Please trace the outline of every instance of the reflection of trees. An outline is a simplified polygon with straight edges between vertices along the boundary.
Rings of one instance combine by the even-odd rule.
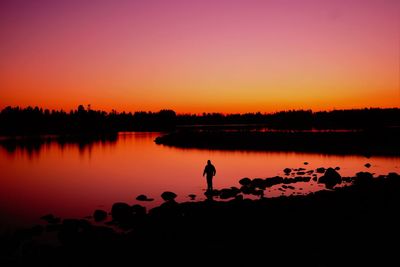
[[[17,152],[17,151],[21,151],[31,157],[39,155],[43,148],[56,144],[63,150],[69,146],[73,146],[78,148],[81,155],[86,151],[91,151],[94,146],[99,144],[111,146],[115,145],[118,139],[118,134],[116,133],[114,134],[88,135],[71,135],[55,136],[12,138],[0,140],[0,147],[6,150],[9,154],[13,154]]]

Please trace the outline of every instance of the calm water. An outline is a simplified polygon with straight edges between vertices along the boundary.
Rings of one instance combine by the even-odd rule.
[[[150,208],[161,203],[160,194],[164,191],[172,191],[178,194],[178,201],[189,201],[188,194],[196,194],[198,199],[204,199],[205,179],[201,175],[207,160],[211,159],[217,170],[217,175],[214,179],[214,188],[239,186],[238,179],[245,177],[260,177],[264,178],[279,175],[284,176],[283,169],[287,167],[313,169],[320,167],[341,167],[339,173],[343,176],[351,176],[360,171],[369,171],[379,175],[394,171],[400,173],[400,157],[372,157],[368,159],[362,156],[344,156],[303,153],[253,152],[225,151],[214,151],[191,149],[180,149],[156,145],[153,141],[160,133],[120,133],[117,139],[109,142],[96,142],[89,145],[66,144],[62,145],[52,142],[30,149],[25,148],[7,149],[0,145],[0,230],[4,231],[12,228],[16,225],[31,224],[38,221],[40,216],[50,213],[63,217],[84,217],[92,214],[93,210],[98,208],[110,210],[112,203],[120,201],[132,204],[139,203]],[[293,184],[296,189],[282,192],[273,187],[266,192],[266,196],[278,196],[282,194],[299,194],[322,189],[324,188],[314,182]],[[134,200],[141,193],[156,200],[152,202],[141,202]],[[366,162],[373,165],[369,168],[365,167]],[[309,162],[307,166],[302,163]]]

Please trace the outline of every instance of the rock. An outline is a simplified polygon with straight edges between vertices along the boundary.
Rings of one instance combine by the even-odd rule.
[[[196,196],[195,194],[189,194],[188,196],[191,200],[195,200]]]
[[[268,187],[273,187],[271,186],[283,183],[284,179],[285,178],[278,176],[276,176],[271,178],[267,178],[263,181],[265,181],[265,186]]]
[[[236,195],[235,198],[236,201],[242,201],[243,199],[243,195]]]
[[[289,175],[290,174],[292,170],[290,168],[286,168],[282,171],[287,175]]]
[[[310,164],[307,162],[302,163],[305,165],[306,165]]]
[[[335,167],[336,172],[337,171],[341,169],[341,168],[337,166],[338,167]]]
[[[305,175],[305,172],[304,171],[300,171],[295,174],[299,175]]]
[[[367,163],[364,165],[366,168],[370,168],[371,166],[371,164],[369,163]]]
[[[317,168],[316,171],[318,173],[325,173],[325,170],[327,170],[323,167],[319,167],[321,168]]]
[[[117,221],[125,221],[129,220],[132,216],[132,211],[130,205],[129,205],[126,203],[118,202],[113,204],[111,211],[112,218]]]
[[[211,191],[207,190],[204,192],[204,194],[205,196],[210,197],[219,196],[220,192],[219,190],[215,189]]]
[[[56,224],[61,222],[61,219],[58,217],[56,217],[52,214],[48,214],[43,216],[39,219],[41,219],[47,222],[48,223],[52,224]]]
[[[149,198],[145,195],[142,194],[138,196],[137,195],[136,200],[141,201],[152,201],[155,199]]]
[[[169,201],[173,200],[178,196],[174,193],[169,191],[166,191],[162,193],[161,196],[164,201]]]
[[[255,190],[254,187],[246,186],[242,186],[240,189],[242,193],[247,194],[252,194],[254,191]]]
[[[252,194],[256,196],[258,196],[262,198],[264,197],[264,190],[259,190],[261,189],[257,190],[254,190],[254,192]]]
[[[222,199],[226,199],[235,197],[240,191],[237,191],[230,188],[229,189],[225,188],[220,191],[220,198]]]
[[[251,181],[251,186],[254,187],[261,189],[265,189],[266,187],[266,183],[264,179],[258,178],[256,178]]]
[[[353,178],[351,177],[342,177],[342,181],[348,183],[353,181]]]
[[[328,168],[325,172],[325,174],[319,178],[318,183],[324,183],[327,188],[332,189],[335,185],[340,184],[341,184],[342,180],[340,174],[332,168]]]
[[[232,192],[237,192],[238,195],[240,193],[240,189],[236,187],[232,186],[230,189],[234,191]]]
[[[354,177],[354,185],[361,186],[369,184],[373,181],[373,175],[371,173],[367,172],[358,172],[357,174],[356,172],[356,177]]]
[[[49,232],[56,232],[61,230],[62,228],[62,224],[50,224],[46,225],[46,231]]]
[[[400,182],[400,175],[395,172],[390,172],[387,176],[387,178],[389,181]]]
[[[142,216],[146,215],[146,208],[143,206],[136,204],[132,206],[131,205],[132,214],[135,216]]]
[[[93,214],[93,217],[96,222],[99,222],[105,220],[107,217],[107,212],[103,210],[95,210]]]
[[[85,220],[73,219],[64,219],[62,223],[62,227],[58,233],[58,238],[60,242],[64,244],[75,245],[81,242],[82,240],[82,236],[86,233],[87,233],[91,232],[92,228],[92,227],[89,221]]]
[[[242,186],[247,186],[251,184],[251,179],[246,177],[244,178],[243,178],[239,180],[239,184],[244,185]]]

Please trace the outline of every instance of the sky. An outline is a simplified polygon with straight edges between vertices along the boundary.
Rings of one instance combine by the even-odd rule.
[[[1,0],[0,5],[0,109],[9,106],[40,106],[45,108],[70,110],[80,104],[89,105],[94,109],[125,111],[156,111],[167,108],[183,113],[220,112],[225,113],[270,112],[292,109],[324,110],[375,107],[400,107],[400,0],[205,0],[198,1],[178,0],[112,0],[108,1],[72,0]]]

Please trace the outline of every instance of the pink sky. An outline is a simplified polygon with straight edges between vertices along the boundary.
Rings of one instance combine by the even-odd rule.
[[[314,109],[381,107],[400,107],[400,1],[392,0],[313,1],[267,0],[157,1],[41,1],[1,0],[0,8],[0,108],[10,105],[38,105],[43,107],[69,110],[80,104],[90,104],[95,109],[128,111],[170,108],[180,112],[268,112],[287,109]]]

